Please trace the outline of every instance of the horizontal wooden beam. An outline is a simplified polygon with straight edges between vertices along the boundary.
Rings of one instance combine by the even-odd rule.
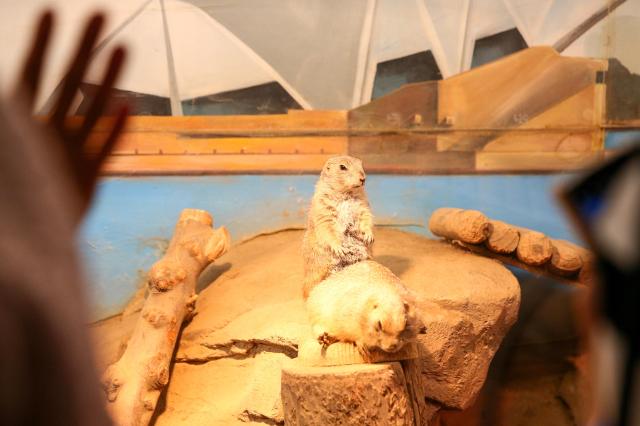
[[[477,172],[482,173],[496,172],[501,173],[525,173],[548,172],[560,172],[571,171],[587,167],[603,158],[602,152],[488,152],[477,152],[475,168]]]
[[[165,155],[113,155],[109,157],[102,170],[103,175],[188,175],[211,174],[299,174],[304,173],[317,174],[331,155],[285,155],[271,154],[263,155],[259,154],[213,155]]]
[[[183,154],[187,155],[200,154],[341,154],[347,152],[347,137],[266,137],[244,138],[240,137],[224,138],[184,136],[180,134],[165,132],[128,132],[123,135],[113,151],[114,155],[161,154]],[[107,135],[100,133],[93,135],[88,145],[89,152],[95,152],[99,146],[98,142]]]

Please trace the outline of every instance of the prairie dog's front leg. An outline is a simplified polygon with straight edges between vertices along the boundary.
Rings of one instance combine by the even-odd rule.
[[[369,208],[363,207],[361,210],[359,220],[359,231],[362,237],[364,242],[369,245],[374,242],[373,227],[373,217]]]
[[[342,244],[342,237],[336,228],[335,220],[329,216],[325,215],[318,218],[319,219],[315,225],[316,229],[316,236],[318,243],[328,248],[333,252],[339,255],[345,255],[345,250]]]

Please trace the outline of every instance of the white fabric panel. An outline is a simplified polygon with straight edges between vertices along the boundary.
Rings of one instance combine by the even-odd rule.
[[[417,3],[413,1],[381,0],[377,0],[370,53],[376,63],[382,62],[429,50],[431,46],[417,18]]]
[[[187,0],[192,4],[200,8],[226,27],[275,69],[277,73],[306,99],[311,107],[318,109],[351,109],[355,87],[359,47],[367,1],[363,0],[354,0],[347,2],[339,0],[249,0],[234,2],[226,0]]]
[[[602,7],[607,5],[608,0],[555,0],[545,18],[539,33],[534,40],[534,45],[552,45],[562,38],[565,34],[574,29]],[[628,2],[634,2],[634,0],[628,0]]]
[[[432,20],[432,24],[437,35],[443,52],[442,55],[447,63],[446,67],[440,65],[441,71],[446,68],[448,76],[461,72],[462,56],[467,15],[467,5],[471,0],[424,0],[430,16]],[[436,54],[436,61],[441,56]]]
[[[128,52],[127,63],[116,85],[118,89],[170,98],[169,83],[169,77],[164,40],[161,9],[158,1],[153,1],[146,7],[144,11],[111,40],[105,49],[98,54],[85,80],[91,83],[98,83],[102,77],[98,70],[103,69],[112,49],[118,44],[126,45]]]
[[[0,3],[0,45],[2,49],[0,56],[0,69],[2,73],[2,88],[4,92],[12,85],[29,46],[38,17],[45,8],[52,8],[55,12],[54,30],[46,60],[45,71],[37,103],[39,107],[46,101],[61,79],[68,65],[68,60],[76,48],[79,34],[83,29],[89,15],[98,10],[106,11],[108,18],[101,37],[104,37],[112,32],[146,2],[145,0],[22,0]]]
[[[365,72],[363,89],[360,104],[368,103],[371,99],[377,66],[378,63],[406,56],[431,49],[431,45],[419,22],[416,18],[418,13],[416,1],[376,0],[375,11],[367,64]]]
[[[467,34],[472,35],[473,40],[493,35],[510,29],[516,27],[515,21],[501,0],[471,0],[471,4],[470,8]]]
[[[489,36],[517,27],[517,24],[501,0],[471,0],[464,50],[463,67],[462,71],[470,69],[472,60],[475,40]]]
[[[353,106],[355,95],[363,103],[370,99],[377,63],[431,49],[444,77],[469,69],[475,40],[517,27],[526,39],[536,45],[552,45],[604,5],[608,0],[355,0],[347,2],[336,0],[165,0],[180,97],[185,99],[277,81],[303,106],[319,109],[347,109]],[[100,53],[86,80],[96,83],[102,78],[95,70],[105,62],[115,43],[127,44],[130,53],[124,74],[117,85],[118,89],[169,97],[168,69],[159,0],[22,0],[0,2],[0,87],[4,92],[12,82],[29,44],[35,20],[44,7],[53,7],[58,15],[38,104],[42,105],[59,82],[88,15],[98,9],[107,11],[109,19],[103,38],[127,24]],[[640,72],[640,55],[635,54],[640,41],[640,0],[627,0],[611,17],[600,22],[569,47],[563,54],[574,56],[617,57],[634,72]],[[371,34],[363,27],[368,9],[373,4],[374,13]],[[129,22],[133,14],[149,1],[142,14]],[[612,44],[605,46],[607,31]],[[468,18],[466,3],[470,4]]]
[[[183,100],[211,94],[234,90],[271,82],[277,79],[269,70],[267,65],[264,69],[257,59],[257,55],[222,26],[201,10],[187,3],[176,1],[165,2],[180,97]]]
[[[608,17],[601,21],[588,31],[562,53],[568,56],[579,56],[601,58],[613,57],[618,59],[632,72],[640,74],[640,56],[637,51],[640,44],[640,1],[634,0],[629,0],[620,6]],[[610,45],[605,44],[609,35]]]
[[[506,7],[512,15],[520,32],[528,43],[533,43],[538,35],[546,16],[549,12],[554,0],[502,0]]]

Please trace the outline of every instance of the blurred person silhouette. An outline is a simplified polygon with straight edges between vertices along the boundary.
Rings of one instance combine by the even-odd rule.
[[[87,328],[88,318],[84,284],[74,247],[75,231],[91,201],[100,168],[116,142],[125,124],[127,112],[125,107],[110,119],[108,136],[89,152],[87,141],[98,120],[106,109],[111,89],[122,67],[125,57],[124,48],[117,48],[112,52],[101,84],[84,118],[79,125],[71,125],[67,119],[104,23],[104,16],[98,13],[89,20],[82,34],[49,116],[39,119],[31,115],[43,69],[43,64],[54,24],[54,13],[47,12],[42,15],[15,91],[9,98],[0,100],[0,419],[0,425],[110,425],[111,421],[105,409]]]
[[[598,268],[598,283],[592,290],[588,319],[592,353],[594,358],[595,404],[591,425],[640,425],[640,144],[624,151],[583,175],[564,188],[561,194],[564,204],[579,230],[595,254]]]

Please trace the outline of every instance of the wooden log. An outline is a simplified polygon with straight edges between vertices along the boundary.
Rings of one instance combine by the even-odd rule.
[[[398,362],[377,364],[365,364],[329,367],[307,367],[292,365],[283,367],[281,393],[284,411],[285,424],[293,426],[300,425],[396,425],[401,426],[414,424],[413,407],[408,395],[403,370]]]
[[[520,269],[530,272],[535,275],[546,276],[563,283],[575,286],[590,286],[593,281],[593,274],[592,270],[585,271],[585,265],[577,276],[565,277],[551,272],[547,264],[538,266],[526,264],[513,255],[505,255],[493,252],[483,245],[478,245],[463,243],[455,240],[452,245],[485,257],[495,259],[505,264],[514,266]]]
[[[491,220],[492,230],[488,238],[485,242],[485,244],[491,251],[502,254],[512,254],[516,249],[520,239],[520,234],[517,228],[501,221]]]
[[[489,219],[483,214],[476,210],[466,210],[454,208],[440,208],[433,213],[429,221],[429,228],[433,234],[452,240],[457,240],[472,244],[478,244],[484,242],[490,234],[491,230],[491,225]]]
[[[148,424],[156,405],[157,399],[169,380],[169,366],[182,323],[195,307],[195,287],[197,277],[207,265],[225,252],[230,242],[228,231],[223,227],[213,230],[213,219],[206,211],[186,208],[181,213],[171,242],[164,257],[154,264],[150,270],[148,283],[149,293],[133,333],[122,357],[104,372],[103,381],[108,401],[108,408],[117,426],[143,426]]]
[[[545,264],[550,260],[553,254],[553,247],[549,238],[539,232],[524,229],[520,227],[520,239],[516,251],[517,258],[524,263],[529,265],[538,266]]]
[[[578,251],[576,250],[574,245],[566,241],[560,240],[552,240],[553,252],[550,262],[548,266],[551,271],[559,275],[566,276],[573,276],[579,272],[584,264]]]

